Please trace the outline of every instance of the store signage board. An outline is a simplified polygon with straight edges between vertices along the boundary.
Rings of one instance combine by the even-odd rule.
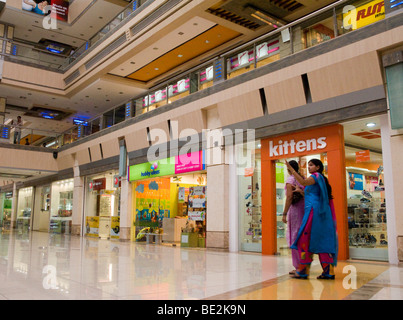
[[[102,190],[106,188],[106,178],[99,178],[101,179],[96,179],[89,182],[89,191],[97,191]]]
[[[351,10],[346,11],[348,12],[343,12],[343,25],[344,29],[351,29],[355,30],[363,27],[378,21],[384,19],[385,15],[385,11],[384,0],[376,0],[355,8],[352,6],[346,6],[346,8],[351,7]]]
[[[202,151],[186,154],[152,162],[149,162],[131,166],[128,169],[128,177],[129,181],[143,180],[150,178],[180,174],[198,171],[205,170],[204,152]]]
[[[337,125],[308,130],[301,132],[286,135],[262,140],[262,160],[272,160],[295,157],[307,155],[327,152],[338,149],[339,143],[339,138],[342,134],[340,127]]]
[[[370,160],[370,151],[368,150],[364,150],[356,152],[356,163],[365,162],[369,162]]]
[[[205,219],[205,215],[206,215],[205,211],[190,211],[189,210],[188,215],[189,220],[198,221],[204,221]]]

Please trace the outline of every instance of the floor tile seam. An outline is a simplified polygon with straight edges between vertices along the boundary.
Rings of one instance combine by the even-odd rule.
[[[270,287],[286,281],[290,279],[290,275],[282,275],[282,276],[274,278],[257,283],[236,289],[212,296],[205,298],[201,300],[226,300],[237,297],[243,295],[255,292],[255,291]]]
[[[343,300],[369,300],[382,290],[382,289],[386,287],[382,286],[374,285],[370,283],[367,283],[356,290],[342,299]]]

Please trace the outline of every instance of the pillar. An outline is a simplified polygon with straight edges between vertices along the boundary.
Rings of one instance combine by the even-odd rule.
[[[18,192],[16,183],[14,180],[13,185],[13,192],[12,203],[12,207],[11,220],[10,229],[12,229],[16,228],[17,206],[18,207]]]
[[[121,186],[120,209],[120,233],[119,238],[124,241],[127,240],[131,240],[132,215],[132,192],[131,183],[129,182],[127,174],[121,177]],[[127,163],[129,163],[129,159],[127,159]]]
[[[206,130],[205,137],[207,141],[206,146],[207,188],[207,202],[206,225],[206,248],[212,248],[229,249],[229,173],[230,175],[229,165],[225,163],[225,147],[223,141],[221,129]]]
[[[74,158],[74,164],[73,168],[74,174],[74,180],[73,201],[72,224],[72,235],[82,235],[82,224],[84,212],[84,177],[80,177],[80,171],[78,161]]]

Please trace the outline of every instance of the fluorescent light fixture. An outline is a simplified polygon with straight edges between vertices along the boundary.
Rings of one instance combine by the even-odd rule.
[[[376,126],[376,123],[372,122],[370,122],[365,125],[368,127],[372,127]]]
[[[284,26],[284,23],[278,19],[275,18],[269,15],[258,10],[257,10],[253,13],[251,13],[251,16],[263,22],[276,28]]]

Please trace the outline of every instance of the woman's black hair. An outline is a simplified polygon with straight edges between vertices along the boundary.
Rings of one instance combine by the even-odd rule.
[[[332,190],[331,186],[330,185],[326,176],[325,177],[323,173],[324,167],[322,161],[318,159],[312,159],[308,162],[312,162],[315,166],[319,167],[318,171],[317,172],[321,174],[324,178],[326,185],[328,193],[329,200],[332,199],[333,199]]]
[[[289,161],[289,163],[294,170],[298,173],[299,173],[299,167],[298,163],[294,160],[290,160],[292,161]]]

